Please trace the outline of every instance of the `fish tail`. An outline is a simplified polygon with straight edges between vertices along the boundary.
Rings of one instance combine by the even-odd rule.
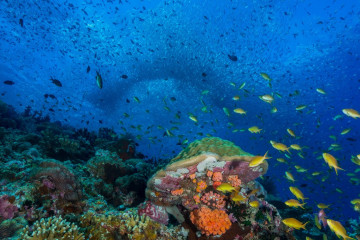
[[[337,167],[334,167],[336,174],[337,176],[338,174],[337,169],[345,171],[345,170],[341,168],[336,166]]]
[[[305,228],[306,226],[309,222],[308,220],[306,223],[301,226],[301,229],[302,227],[305,231],[307,229]]]

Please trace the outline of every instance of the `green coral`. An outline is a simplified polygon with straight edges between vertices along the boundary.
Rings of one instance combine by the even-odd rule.
[[[178,154],[178,156],[172,159],[170,163],[184,159],[186,159],[208,152],[215,153],[221,157],[228,156],[251,156],[251,154],[247,153],[230,141],[224,140],[220,138],[214,137],[208,137],[200,140],[197,140],[188,145],[187,147]]]

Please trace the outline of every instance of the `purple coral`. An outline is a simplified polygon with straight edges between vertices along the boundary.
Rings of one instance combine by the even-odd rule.
[[[145,202],[139,206],[138,210],[138,214],[141,215],[145,214],[145,215],[149,217],[155,221],[163,224],[166,225],[168,224],[168,220],[169,220],[168,214],[166,211],[165,207],[160,206],[156,205],[149,201],[147,201]]]
[[[4,195],[0,197],[0,217],[4,218],[5,219],[12,219],[18,211],[18,208],[9,201],[10,199],[11,198],[7,195]]]

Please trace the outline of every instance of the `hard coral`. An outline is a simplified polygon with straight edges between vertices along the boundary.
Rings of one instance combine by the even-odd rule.
[[[96,213],[90,210],[83,215],[80,220],[81,221],[81,225],[86,231],[86,237],[90,240],[104,240],[102,239],[111,240],[119,239],[140,240],[144,240],[142,239],[151,240],[185,240],[188,233],[179,226],[170,228],[155,221],[145,215],[140,216],[135,209],[131,209],[124,212],[101,214]]]
[[[230,228],[232,223],[231,222],[228,215],[222,210],[217,210],[219,209],[212,210],[206,207],[201,207],[200,209],[196,209],[190,213],[190,218],[191,220],[194,224],[202,233],[208,235],[206,236],[215,235],[220,235],[224,233]]]
[[[31,231],[28,226],[24,228],[19,240],[86,240],[83,234],[79,232],[79,228],[75,224],[71,224],[64,220],[60,217],[51,217],[46,219],[42,219],[34,223]]]

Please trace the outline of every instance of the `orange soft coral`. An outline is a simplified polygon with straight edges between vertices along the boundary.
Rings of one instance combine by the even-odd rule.
[[[197,184],[197,186],[196,191],[199,192],[200,192],[207,188],[207,185],[205,181],[199,181]]]
[[[190,213],[190,218],[191,220],[194,224],[202,233],[208,235],[206,236],[213,235],[220,235],[224,233],[230,228],[231,224],[231,222],[228,215],[222,210],[217,210],[219,209],[212,210],[206,207],[201,207],[200,209],[196,209]]]
[[[212,176],[212,180],[215,181],[222,181],[223,179],[222,173],[220,172],[214,172]]]
[[[172,189],[171,194],[175,196],[181,195],[184,191],[181,187],[180,189],[173,190]]]

